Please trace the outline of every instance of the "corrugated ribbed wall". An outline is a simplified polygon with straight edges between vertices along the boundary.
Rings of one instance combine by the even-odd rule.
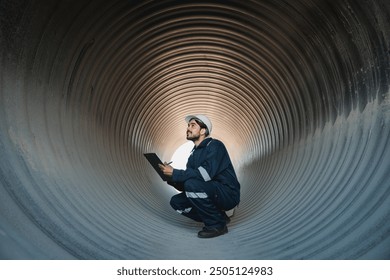
[[[0,258],[174,259],[390,259],[390,92],[390,6],[388,0],[356,1],[326,1],[322,0],[280,1],[0,1],[1,50],[0,113]],[[195,235],[202,225],[183,218],[170,208],[169,199],[175,192],[160,180],[141,153],[154,151],[168,161],[176,148],[185,142],[186,125],[183,119],[187,113],[207,113],[214,125],[213,137],[223,140],[229,150],[242,184],[242,201],[231,222],[228,234],[211,240],[200,240]]]

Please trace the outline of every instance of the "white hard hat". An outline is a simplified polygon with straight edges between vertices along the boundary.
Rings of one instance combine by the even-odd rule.
[[[211,134],[212,128],[212,124],[210,120],[207,116],[201,114],[198,114],[194,115],[189,115],[185,117],[185,121],[188,123],[191,119],[196,119],[200,121],[204,124],[205,124],[208,130],[208,133]]]

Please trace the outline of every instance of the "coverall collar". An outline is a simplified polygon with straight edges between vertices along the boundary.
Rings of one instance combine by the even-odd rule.
[[[202,148],[208,145],[208,143],[213,139],[210,137],[206,137],[198,146],[194,146],[194,147],[192,151],[196,150],[194,149]]]

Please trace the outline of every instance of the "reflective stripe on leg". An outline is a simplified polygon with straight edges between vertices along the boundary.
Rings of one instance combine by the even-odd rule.
[[[190,208],[187,208],[183,210],[176,210],[179,214],[188,213],[192,210],[192,207],[188,207]]]
[[[203,192],[186,192],[186,196],[189,198],[200,198],[204,199],[209,197],[208,196],[207,193]]]

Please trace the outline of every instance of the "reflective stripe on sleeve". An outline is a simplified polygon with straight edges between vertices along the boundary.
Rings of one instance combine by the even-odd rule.
[[[211,180],[211,179],[208,173],[205,168],[204,169],[201,165],[198,169],[202,176],[204,180],[205,182],[206,180],[206,182]]]

